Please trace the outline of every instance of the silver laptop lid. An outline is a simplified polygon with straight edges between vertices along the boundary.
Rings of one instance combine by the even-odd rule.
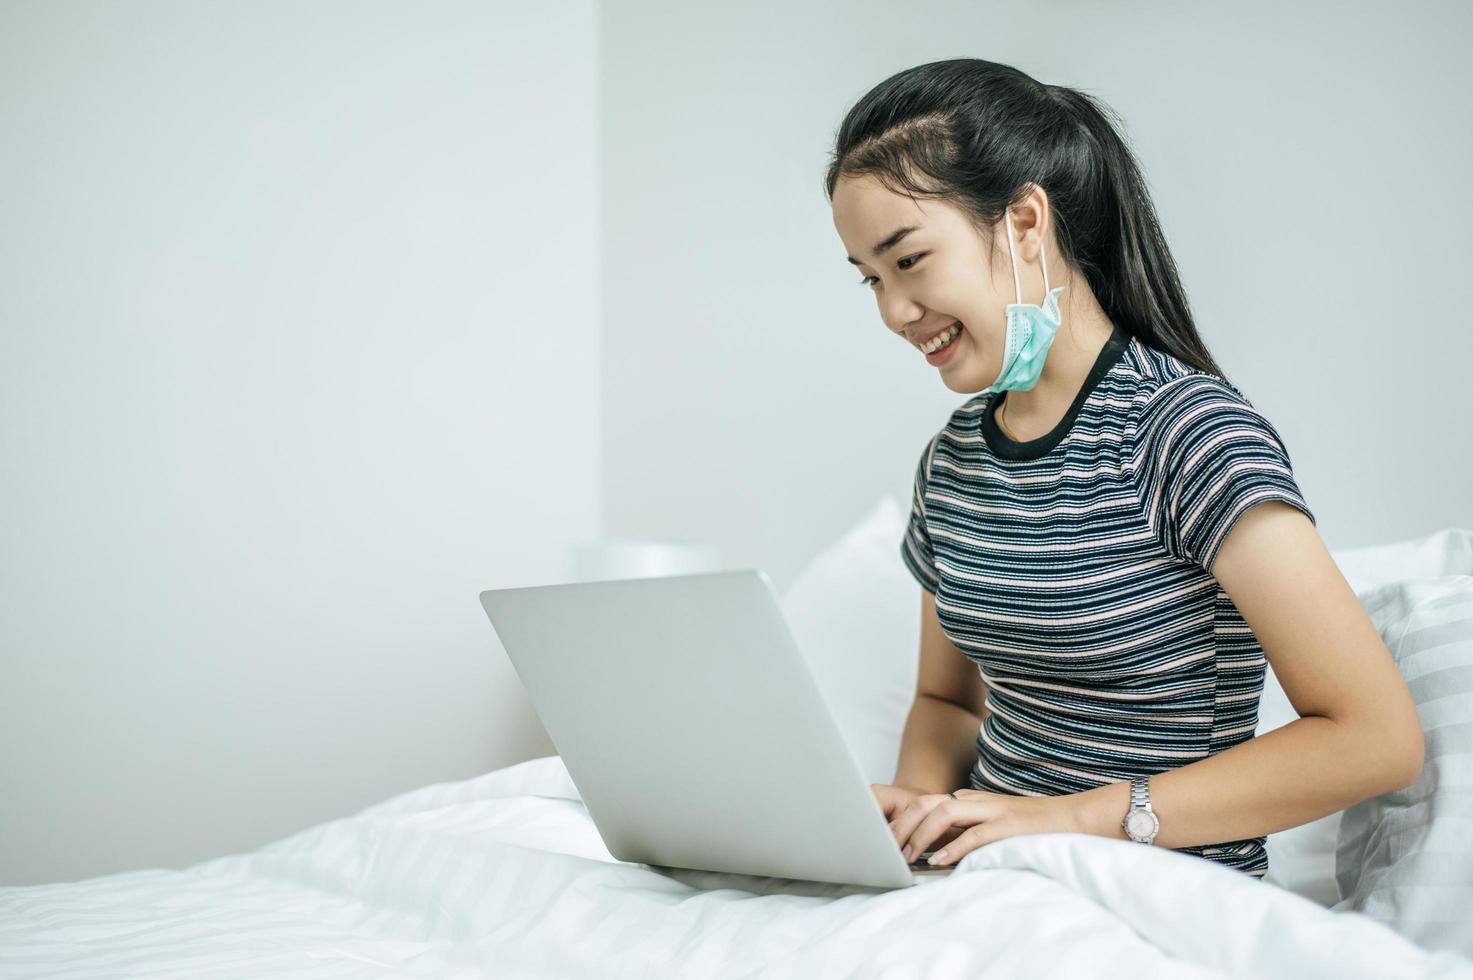
[[[491,590],[480,593],[482,605],[611,854],[624,862],[900,888],[915,881],[792,633],[767,575],[756,568],[715,572]]]

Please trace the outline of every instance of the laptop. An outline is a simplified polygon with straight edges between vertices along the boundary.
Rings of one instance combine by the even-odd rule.
[[[933,880],[954,870],[925,865],[926,853],[908,865],[782,613],[769,577],[757,568],[487,590],[480,601],[609,852],[621,862],[893,889]]]

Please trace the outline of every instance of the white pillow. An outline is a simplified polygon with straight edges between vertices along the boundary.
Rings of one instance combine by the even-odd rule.
[[[1425,758],[1421,774],[1414,785],[1347,807],[1338,835],[1337,880],[1343,899],[1333,909],[1360,912],[1381,921],[1426,948],[1473,955],[1473,575],[1452,575],[1394,583],[1368,593],[1363,600],[1412,692],[1424,732]]]
[[[1450,575],[1473,574],[1473,529],[1449,527],[1421,537],[1388,544],[1331,551],[1331,555],[1355,592],[1359,594],[1393,582]]]
[[[920,610],[919,586],[906,570],[898,552],[907,516],[896,496],[885,496],[854,526],[810,562],[780,598],[784,613],[850,748],[868,783],[893,783],[904,725],[914,697],[918,670]]]

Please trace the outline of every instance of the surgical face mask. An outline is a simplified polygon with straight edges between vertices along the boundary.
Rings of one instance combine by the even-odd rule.
[[[1062,321],[1057,298],[1064,289],[1064,285],[1049,290],[1046,257],[1041,243],[1040,252],[1046,293],[1042,307],[1022,302],[1021,285],[1016,254],[1013,245],[1013,233],[1010,211],[1005,211],[1008,241],[1013,267],[1017,302],[1007,305],[1005,347],[1002,367],[997,379],[984,392],[1006,390],[1031,390],[1039,379],[1048,351]]]

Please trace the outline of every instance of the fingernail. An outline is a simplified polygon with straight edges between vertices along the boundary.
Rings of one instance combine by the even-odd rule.
[[[944,850],[934,854],[928,859],[928,863],[932,865],[938,864],[946,859],[947,854]]]
[[[906,861],[910,861],[912,854],[910,845],[907,844],[902,851],[903,856]]]

